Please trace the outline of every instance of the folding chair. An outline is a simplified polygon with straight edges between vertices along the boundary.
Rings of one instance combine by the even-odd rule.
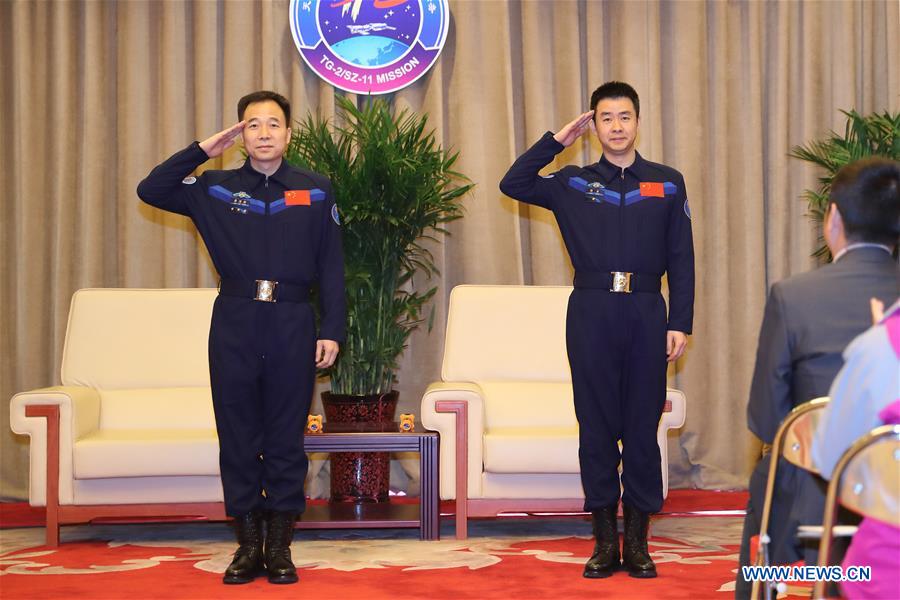
[[[823,408],[829,403],[829,398],[821,397],[809,401],[794,408],[783,421],[776,433],[771,450],[771,457],[762,511],[756,566],[770,566],[769,547],[771,540],[768,534],[779,457],[782,457],[790,463],[814,474],[820,474],[811,457],[812,440],[823,413]],[[764,590],[764,598],[768,600],[778,592],[778,582],[757,580],[752,583],[751,598],[756,599],[760,597],[760,588]],[[800,526],[797,537],[806,538],[818,538],[821,534],[822,526]],[[852,535],[856,528],[847,526],[835,533],[839,535]]]
[[[864,516],[900,527],[900,425],[883,425],[872,430],[857,440],[842,456],[836,466],[827,490],[823,526],[823,534],[819,545],[818,566],[823,567],[828,566],[838,502],[845,507]],[[818,599],[825,598],[826,581],[817,581],[814,586],[813,597]]]

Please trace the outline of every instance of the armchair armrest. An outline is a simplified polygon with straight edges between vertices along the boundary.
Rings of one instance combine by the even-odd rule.
[[[684,393],[680,390],[672,388],[667,388],[666,401],[666,406],[661,419],[661,423],[665,429],[679,428],[683,426],[685,422],[686,408],[686,398]]]
[[[686,411],[686,397],[682,391],[667,387],[666,405],[657,430],[658,441],[661,457],[661,466],[663,474],[663,498],[667,497],[668,489],[668,446],[667,433],[669,429],[678,428],[684,426]]]
[[[440,432],[440,487],[441,499],[456,499],[456,470],[457,442],[456,413],[439,411],[436,402],[458,401],[467,403],[467,497],[480,497],[482,493],[484,414],[482,389],[476,384],[465,382],[438,382],[430,385],[424,393],[421,405],[421,419],[425,428]]]
[[[37,407],[44,407],[58,411],[58,430],[59,504],[73,504],[73,447],[75,442],[99,427],[100,404],[99,392],[92,388],[77,386],[57,386],[18,393],[10,401],[10,416],[11,428],[14,433],[30,436],[30,458],[29,503],[33,506],[45,506],[47,502],[48,445],[51,441],[47,431],[56,425],[48,423],[49,418],[44,414],[31,416],[29,412],[38,413]]]

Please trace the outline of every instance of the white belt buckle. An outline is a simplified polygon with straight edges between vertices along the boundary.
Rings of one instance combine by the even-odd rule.
[[[263,280],[256,280],[256,295],[254,300],[265,302],[276,302],[274,295],[278,283],[277,281]]]
[[[631,282],[632,273],[628,272],[611,272],[612,278],[612,288],[608,291],[619,293],[632,293]]]

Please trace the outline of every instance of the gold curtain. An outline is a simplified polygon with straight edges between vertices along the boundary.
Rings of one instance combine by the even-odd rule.
[[[801,191],[816,185],[816,170],[786,155],[791,147],[842,127],[841,109],[897,111],[900,92],[898,2],[588,1],[451,0],[451,28],[439,61],[425,77],[392,97],[396,106],[427,113],[441,143],[460,151],[459,169],[478,184],[466,201],[466,218],[451,224],[452,235],[434,249],[441,272],[434,330],[414,333],[400,371],[401,409],[415,412],[426,383],[438,377],[449,290],[461,283],[568,284],[572,273],[554,220],[546,211],[522,206],[501,195],[496,184],[513,160],[546,130],[554,130],[585,109],[592,89],[609,78],[630,81],[642,95],[640,153],[684,172],[692,207],[697,265],[696,321],[689,351],[669,380],[688,396],[687,424],[670,442],[672,486],[743,487],[758,446],[745,426],[745,407],[766,289],[771,282],[812,267],[817,234],[807,218]],[[80,287],[210,287],[216,282],[207,255],[188,220],[149,208],[136,199],[135,186],[155,164],[194,139],[202,139],[236,121],[235,103],[242,94],[261,87],[280,91],[292,101],[296,118],[309,112],[333,116],[335,90],[314,76],[296,53],[288,24],[288,0],[131,1],[127,2],[10,0],[0,3],[0,113],[4,118],[0,204],[0,375],[2,463],[0,496],[12,498],[27,496],[27,440],[10,433],[6,405],[15,392],[57,383],[70,294]],[[597,160],[598,146],[585,140],[558,156],[558,165]],[[206,167],[232,167],[240,161],[237,149]]]

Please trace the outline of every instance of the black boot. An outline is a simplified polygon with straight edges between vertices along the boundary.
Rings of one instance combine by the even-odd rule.
[[[652,578],[657,576],[656,567],[649,554],[647,542],[650,515],[628,506],[623,505],[624,519],[623,564],[628,571],[630,576],[638,578]]]
[[[585,565],[583,576],[587,578],[605,578],[611,576],[620,566],[619,540],[617,526],[617,505],[613,505],[592,513],[593,527],[593,532],[596,540],[594,550],[592,555]]]
[[[263,557],[264,538],[263,533],[263,517],[261,512],[252,511],[233,520],[239,546],[230,565],[226,569],[223,579],[224,584],[242,584],[252,582],[257,575],[261,574],[264,568]]]
[[[267,521],[267,534],[265,542],[265,564],[268,575],[268,582],[278,584],[289,584],[298,582],[296,570],[291,557],[290,546],[293,536],[296,514],[292,512],[272,512]]]

